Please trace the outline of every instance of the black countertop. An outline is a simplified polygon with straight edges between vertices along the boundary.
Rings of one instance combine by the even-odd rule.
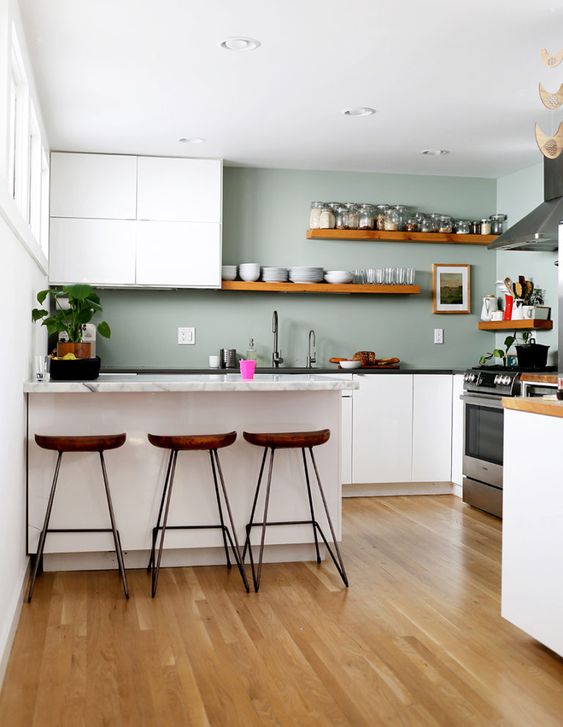
[[[436,369],[414,368],[387,369],[365,368],[344,370],[336,366],[311,368],[301,367],[281,367],[276,369],[271,367],[257,368],[256,373],[270,374],[274,373],[283,374],[381,374],[445,374],[464,373],[462,369]],[[161,374],[182,374],[187,375],[192,374],[196,375],[209,374],[227,374],[240,373],[238,368],[213,369],[209,368],[153,367],[102,367],[101,373],[107,374],[116,373]]]

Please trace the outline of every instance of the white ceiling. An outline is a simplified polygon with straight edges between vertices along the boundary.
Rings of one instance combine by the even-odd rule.
[[[150,154],[223,157],[227,164],[268,167],[422,173],[498,177],[542,160],[534,141],[533,124],[537,120],[547,134],[555,121],[538,99],[538,81],[555,91],[563,80],[563,65],[551,70],[542,64],[539,52],[543,46],[555,54],[563,45],[563,0],[426,0],[201,0],[19,0],[50,144],[53,149]],[[261,40],[261,48],[252,52],[228,52],[219,47],[220,40],[240,34]],[[350,119],[340,112],[350,106],[373,106],[377,115]],[[419,150],[430,147],[450,149],[452,154],[440,158],[422,157]],[[196,146],[177,143],[178,137],[205,137],[207,141]]]

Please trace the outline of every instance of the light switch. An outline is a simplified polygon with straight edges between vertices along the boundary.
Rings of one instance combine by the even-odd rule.
[[[444,329],[440,328],[435,328],[434,331],[434,344],[443,344],[444,342]]]
[[[177,332],[177,341],[179,345],[195,345],[195,327],[178,327]]]

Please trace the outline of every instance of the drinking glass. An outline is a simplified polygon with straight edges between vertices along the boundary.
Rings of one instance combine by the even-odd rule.
[[[394,276],[394,268],[390,267],[386,267],[385,269],[384,267],[384,276],[385,276],[384,280],[385,284],[389,285],[393,285],[395,283]]]
[[[49,360],[48,356],[44,355],[34,355],[34,376],[35,380],[39,382],[47,380],[49,376],[48,373],[49,367],[48,369]]]
[[[406,284],[409,285],[414,285],[415,281],[415,268],[413,267],[407,267],[406,270]]]
[[[383,284],[385,278],[384,273],[384,269],[380,267],[377,267],[375,271],[375,280],[376,284]]]
[[[406,272],[406,268],[402,267],[397,267],[396,266],[394,275],[395,277],[395,284],[400,285],[404,285],[405,283]]]

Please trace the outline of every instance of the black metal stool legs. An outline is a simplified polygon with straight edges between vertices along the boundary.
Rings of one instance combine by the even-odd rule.
[[[154,566],[155,553],[158,531],[160,528],[163,510],[166,497],[173,458],[173,451],[171,451],[168,461],[163,491],[158,514],[157,523],[152,532],[152,544],[150,558],[147,567],[147,572],[151,572]]]
[[[334,547],[336,551],[337,556],[336,558],[322,530],[316,521],[314,523],[315,528],[318,529],[337,570],[347,588],[349,583],[343,561],[338,544],[329,511],[324,492],[311,446],[309,452],[314,469],[318,486],[331,534]],[[305,452],[304,455],[305,462]]]
[[[27,601],[31,603],[35,583],[39,567],[43,556],[43,552],[53,503],[63,453],[59,451],[53,479],[47,506],[43,527],[41,532],[29,587]]]
[[[270,460],[268,469],[268,473],[262,522],[262,528],[259,552],[258,567],[255,566],[250,539],[251,531],[253,524],[254,513],[261,484],[265,461],[268,449],[266,447],[258,481],[250,520],[247,526],[247,534],[245,546],[245,552],[247,545],[249,554],[253,581],[255,592],[259,592],[262,571],[265,540],[269,502],[271,486],[274,456],[274,449],[270,447]]]
[[[153,554],[152,583],[152,597],[155,597],[157,588],[162,556],[166,528],[168,520],[169,511],[174,477],[176,465],[178,450],[171,450],[171,455],[170,466],[168,470],[168,479],[165,483],[165,493],[167,489],[166,502],[164,512],[164,516],[162,524],[158,555],[156,565],[154,563],[154,556]]]
[[[311,516],[311,520],[313,527],[317,564],[321,564],[322,560],[320,554],[317,533],[317,525],[315,517],[313,502],[308,469],[306,459],[305,449],[303,447],[302,452],[303,462],[305,474],[308,498]]]
[[[211,463],[221,525],[227,560],[228,567],[231,567],[226,540],[227,535],[244,585],[247,593],[250,591],[248,581],[242,559],[229,500],[228,498],[217,450],[210,450]],[[218,472],[223,496],[225,503],[232,533],[232,538],[229,529],[225,526],[222,509],[217,480],[217,472]]]
[[[264,448],[264,453],[262,459],[259,475],[252,506],[249,522],[246,527],[246,535],[244,547],[242,555],[242,562],[244,563],[246,556],[246,552],[250,545],[250,533],[255,513],[260,489],[261,481],[264,469],[268,448]],[[250,557],[252,562],[252,554],[250,550]]]
[[[119,534],[116,527],[114,514],[110,491],[103,453],[101,450],[99,453],[102,471],[108,506],[111,524],[117,559],[125,596],[128,600],[129,596],[129,593],[127,580],[124,563],[123,553]]]

